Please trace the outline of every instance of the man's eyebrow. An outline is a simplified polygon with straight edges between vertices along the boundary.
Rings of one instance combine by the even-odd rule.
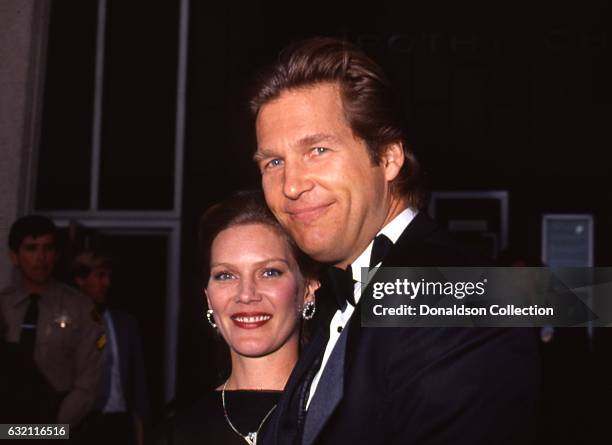
[[[257,163],[264,159],[269,157],[272,156],[271,152],[265,149],[257,149],[252,157],[253,161]]]
[[[331,141],[336,141],[337,139],[335,135],[324,133],[316,133],[318,134],[308,135],[302,138],[298,141],[298,145],[303,146],[312,146],[322,142]]]

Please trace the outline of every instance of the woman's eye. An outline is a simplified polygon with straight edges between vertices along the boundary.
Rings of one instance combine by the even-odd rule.
[[[220,281],[225,281],[233,278],[233,276],[231,273],[227,272],[219,272],[213,275],[213,276],[215,280]]]
[[[264,277],[269,278],[281,276],[283,272],[277,269],[271,268],[264,270],[263,275]]]

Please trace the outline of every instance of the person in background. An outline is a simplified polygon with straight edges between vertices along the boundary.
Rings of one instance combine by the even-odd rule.
[[[299,250],[270,213],[260,192],[242,192],[209,209],[203,216],[200,226],[200,241],[204,278],[204,293],[208,308],[206,315],[211,328],[216,330],[229,348],[231,360],[231,371],[217,388],[209,393],[189,410],[179,415],[163,427],[159,443],[188,444],[196,443],[240,445],[262,443],[257,440],[274,410],[279,396],[298,358],[302,320],[311,320],[315,312],[314,292],[318,286],[314,263]]]
[[[542,364],[542,372],[541,411],[536,443],[547,445],[571,445],[597,443],[610,443],[611,438],[609,401],[610,391],[606,389],[610,367],[606,372],[605,362],[596,353],[587,327],[559,327],[546,326],[534,329],[539,341]],[[526,248],[513,247],[500,252],[496,262],[498,266],[524,268],[541,268],[545,266],[538,256]],[[545,293],[547,284],[542,289],[542,284],[529,279],[530,275],[526,272],[522,285],[525,289],[525,293]],[[602,328],[597,332],[606,332],[607,328]]]
[[[24,423],[51,423],[70,424],[72,428],[77,427],[93,408],[101,377],[105,339],[103,325],[95,319],[95,312],[91,301],[76,290],[53,279],[53,271],[58,257],[56,228],[53,222],[44,216],[29,215],[18,219],[11,227],[9,235],[10,258],[18,273],[18,280],[16,284],[0,292],[0,337],[2,341],[2,376],[0,376],[2,412],[5,421]]]
[[[73,261],[73,277],[75,283],[83,293],[92,299],[98,315],[105,325],[108,343],[104,353],[104,371],[102,375],[102,381],[95,406],[97,413],[88,420],[86,436],[93,443],[111,443],[119,437],[126,444],[142,444],[144,440],[144,427],[147,423],[149,411],[147,389],[144,367],[141,339],[137,321],[128,313],[107,307],[107,298],[112,282],[112,265],[111,258],[95,250],[87,250],[78,254]]]

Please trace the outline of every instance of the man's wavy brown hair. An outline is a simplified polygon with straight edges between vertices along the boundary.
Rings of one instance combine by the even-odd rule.
[[[403,117],[391,84],[380,67],[360,49],[348,42],[338,39],[318,37],[298,42],[288,47],[282,51],[276,63],[264,70],[257,79],[250,101],[252,116],[256,119],[261,108],[269,102],[277,98],[285,91],[311,87],[323,83],[333,83],[339,85],[346,120],[355,135],[365,142],[372,162],[378,164],[385,148],[391,143],[401,143],[405,157],[405,162],[398,176],[392,183],[392,192],[406,198],[410,207],[418,209],[425,205],[425,194],[421,186],[421,171],[419,163],[407,143]]]

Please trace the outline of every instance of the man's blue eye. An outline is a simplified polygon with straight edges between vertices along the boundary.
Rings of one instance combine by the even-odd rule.
[[[282,160],[280,159],[273,159],[267,163],[267,167],[276,167],[282,164]]]
[[[267,269],[263,272],[263,276],[267,278],[276,277],[283,275],[281,271],[277,269],[271,268],[272,269]]]
[[[328,151],[328,149],[324,147],[315,147],[313,150],[314,154],[319,155],[320,155]]]

